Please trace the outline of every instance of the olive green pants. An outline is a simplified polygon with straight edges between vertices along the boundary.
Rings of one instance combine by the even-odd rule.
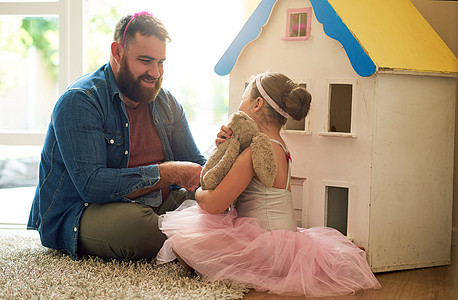
[[[179,207],[184,200],[189,199],[195,199],[195,193],[180,189],[171,192],[167,198],[160,207],[154,208],[137,203],[130,203],[120,202],[104,204],[91,204],[85,209],[80,222],[80,228],[78,242],[78,253],[81,255],[92,255],[107,258],[126,259],[130,260],[147,259],[151,259],[155,257],[167,238],[158,227],[158,216],[168,211],[172,211]]]

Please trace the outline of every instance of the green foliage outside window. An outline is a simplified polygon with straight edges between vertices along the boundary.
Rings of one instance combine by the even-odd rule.
[[[50,73],[55,80],[57,77],[59,61],[59,50],[58,46],[59,34],[58,28],[59,26],[57,18],[47,17],[26,17],[22,19],[20,31],[20,39],[27,50],[28,48],[34,47],[39,50],[45,59],[45,62],[49,68]]]
[[[57,80],[58,66],[58,19],[54,17],[32,17],[10,16],[4,16],[0,18],[0,54],[2,58],[2,65],[0,69],[0,94],[4,94],[17,88],[17,78],[11,74],[11,70],[20,66],[23,61],[29,57],[31,48],[35,48],[47,68],[47,72],[53,80]]]
[[[94,71],[104,64],[108,62],[109,58],[110,45],[112,41],[113,33],[116,24],[121,17],[118,9],[119,5],[113,6],[108,10],[95,10],[93,13],[89,12],[88,19],[86,25],[88,27],[86,30],[87,37],[85,39],[86,43],[85,47],[86,61],[85,71],[90,72]]]

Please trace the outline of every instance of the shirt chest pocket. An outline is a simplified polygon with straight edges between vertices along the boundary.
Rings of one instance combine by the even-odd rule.
[[[125,143],[124,136],[120,133],[111,132],[107,131],[104,131],[103,134],[105,138],[106,143],[107,159],[106,163],[108,168],[119,168],[123,158],[125,157]]]

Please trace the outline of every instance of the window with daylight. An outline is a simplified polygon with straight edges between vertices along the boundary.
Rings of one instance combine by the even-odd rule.
[[[312,7],[307,8],[293,9],[287,9],[287,21],[286,36],[282,39],[287,40],[305,40],[310,38],[311,25],[312,11]]]
[[[21,131],[44,131],[49,123],[49,115],[58,96],[59,36],[59,20],[57,16],[5,16],[0,16],[0,32],[6,42],[0,44],[0,54],[4,59],[0,67],[0,130]]]
[[[0,1],[0,55],[2,59],[0,66],[0,229],[11,229],[24,228],[27,221],[38,178],[38,167],[41,150],[53,107],[59,96],[72,81],[82,75],[83,60],[82,49],[83,0],[60,0]],[[14,204],[9,200],[14,199]]]

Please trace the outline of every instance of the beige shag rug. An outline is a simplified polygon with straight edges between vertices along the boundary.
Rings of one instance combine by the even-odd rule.
[[[159,266],[147,261],[134,262],[130,261],[104,260],[97,258],[85,258],[81,260],[75,261],[68,256],[41,246],[38,236],[29,236],[14,234],[1,234],[0,239],[0,299],[200,299],[240,299],[249,291],[247,287],[223,281],[211,283],[187,271],[175,262]]]

